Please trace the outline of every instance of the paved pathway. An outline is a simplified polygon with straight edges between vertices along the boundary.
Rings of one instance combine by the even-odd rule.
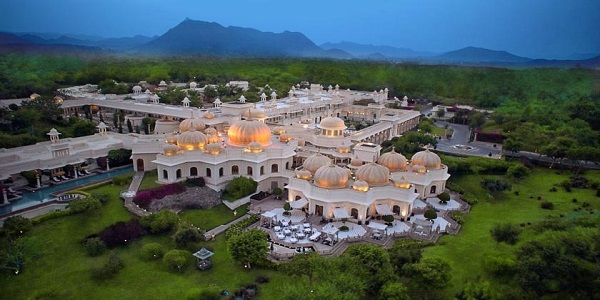
[[[123,197],[125,200],[124,206],[132,213],[140,217],[149,215],[151,213],[141,208],[133,202],[134,197]],[[128,191],[133,191],[137,192],[142,181],[144,176],[144,171],[138,171],[134,176],[130,185]]]
[[[248,213],[248,214],[245,215],[226,224],[221,225],[213,229],[208,231],[205,234],[205,238],[208,239],[206,240],[211,239],[215,236],[224,232],[225,231],[231,226],[237,223],[250,217],[252,215]]]

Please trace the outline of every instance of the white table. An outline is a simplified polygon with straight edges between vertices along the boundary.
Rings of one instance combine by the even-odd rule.
[[[277,232],[281,231],[281,227],[279,226],[275,226],[274,229],[275,232]]]
[[[302,231],[306,234],[308,234],[312,233],[312,229],[310,228],[306,228]]]
[[[284,240],[285,239],[285,235],[284,235],[280,233],[278,233],[277,236],[279,240]]]
[[[304,239],[306,236],[304,233],[300,232],[296,234],[296,237],[299,239]]]
[[[294,244],[298,242],[298,239],[294,237],[291,237],[290,240],[291,243]]]
[[[311,224],[309,223],[303,223],[303,227],[306,228],[310,228],[311,226]]]
[[[289,229],[285,229],[284,228],[283,233],[287,236],[291,235],[291,231]]]

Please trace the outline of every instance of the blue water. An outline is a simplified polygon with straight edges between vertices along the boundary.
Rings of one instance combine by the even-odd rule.
[[[63,183],[49,187],[39,189],[34,192],[23,192],[21,199],[12,202],[8,205],[0,208],[0,216],[8,213],[42,203],[52,198],[51,194],[61,191],[68,190],[91,183],[100,181],[117,176],[133,172],[130,166],[111,170],[105,173],[82,177],[77,179],[73,179]]]

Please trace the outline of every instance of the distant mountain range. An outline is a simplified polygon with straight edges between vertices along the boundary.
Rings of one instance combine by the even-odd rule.
[[[11,52],[77,53],[79,55],[104,53],[111,54],[185,56],[207,55],[212,56],[255,57],[305,57],[347,59],[360,59],[397,62],[407,62],[425,64],[445,64],[524,67],[577,67],[600,68],[600,56],[592,57],[592,54],[575,54],[569,57],[574,59],[557,60],[533,59],[519,56],[506,52],[474,47],[468,47],[440,54],[382,45],[367,45],[350,42],[328,43],[317,45],[301,33],[285,31],[281,33],[263,32],[255,29],[231,26],[225,27],[216,23],[186,19],[159,37],[138,36],[117,38],[106,38],[91,36],[54,33],[16,33],[0,32],[0,53]]]

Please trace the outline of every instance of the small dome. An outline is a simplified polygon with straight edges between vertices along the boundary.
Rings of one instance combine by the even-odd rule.
[[[411,168],[412,171],[416,173],[420,173],[422,174],[427,172],[427,168],[423,166],[419,165],[413,165]]]
[[[336,189],[341,188],[345,188],[348,181],[348,174],[346,170],[338,166],[334,165],[329,165],[321,167],[317,170],[314,176],[314,184],[319,187],[324,188],[332,188]]]
[[[275,127],[273,130],[273,134],[276,135],[281,135],[285,133],[286,131],[284,127]]]
[[[53,98],[55,103],[58,104],[63,102],[64,100],[63,98],[59,96],[56,96]]]
[[[163,79],[161,82],[160,80],[159,86],[167,86],[167,84]]]
[[[407,159],[403,155],[392,150],[391,152],[385,153],[381,155],[377,161],[377,163],[386,167],[391,171],[389,172],[395,172],[400,171],[405,169],[407,164]]]
[[[426,149],[426,150],[415,153],[412,157],[411,161],[412,165],[417,165],[422,166],[429,170],[436,170],[441,168],[441,161],[440,157],[436,154]]]
[[[366,181],[371,186],[381,186],[389,184],[389,169],[381,165],[374,163],[369,163],[358,168],[355,173],[357,180]]]
[[[255,109],[249,109],[251,110],[245,111],[242,115],[243,117],[247,119],[264,119],[268,116],[261,110]]]
[[[37,99],[38,98],[42,96],[36,93],[32,93],[34,94],[31,94],[29,98],[33,100]]]
[[[351,165],[357,167],[358,167],[362,166],[364,162],[361,160],[357,158],[353,158],[351,161]]]
[[[58,132],[55,128],[51,128],[51,130],[46,134],[49,135],[59,135],[62,134]]]
[[[177,154],[179,150],[178,146],[173,144],[165,144],[163,147],[163,154],[166,156],[172,156]]]
[[[208,119],[214,119],[215,117],[214,113],[209,111],[210,112],[206,112],[203,116],[203,118]]]
[[[318,127],[322,129],[335,130],[343,130],[347,128],[343,120],[339,118],[335,117],[325,117],[327,118],[323,118],[318,126]]]
[[[255,153],[259,153],[263,151],[263,149],[262,145],[258,142],[250,142],[247,147],[247,150],[250,152]]]
[[[352,186],[352,187],[354,190],[366,192],[369,188],[369,184],[365,181],[364,181],[356,180]]]
[[[195,89],[197,87],[197,83],[195,82],[190,82],[189,85],[190,88]]]
[[[205,128],[205,124],[201,121],[198,119],[194,118],[190,118],[182,121],[179,125],[179,131],[181,132],[185,132],[191,130],[191,128],[194,128],[194,130],[199,131],[203,130]]]
[[[350,147],[346,145],[343,142],[342,144],[336,147],[336,151],[339,153],[349,153],[350,151]]]
[[[306,170],[299,170],[295,172],[296,174],[296,178],[307,180],[313,179],[312,178],[312,173],[310,171]]]
[[[217,143],[210,143],[206,146],[206,150],[209,154],[216,155],[220,154],[221,150],[221,146]]]
[[[268,146],[271,142],[271,131],[269,127],[264,123],[253,120],[243,120],[235,123],[228,129],[229,143],[235,146],[246,146],[252,142],[257,142],[264,146]]]
[[[332,164],[332,162],[330,158],[319,153],[318,153],[309,157],[305,160],[303,164],[303,168],[309,171],[313,174],[321,167],[326,166],[328,166]]]
[[[182,150],[189,150],[187,151],[196,150],[200,150],[204,149],[204,148],[207,143],[207,138],[202,132],[196,131],[193,128],[189,131],[187,131],[180,134],[177,139],[177,146]]]
[[[166,142],[169,144],[175,144],[176,146],[177,142],[177,136],[171,136],[167,138]]]
[[[411,186],[410,182],[407,181],[403,175],[402,177],[398,178],[393,178],[395,188],[396,187],[405,189],[409,189]]]
[[[280,135],[279,138],[280,142],[284,143],[289,142],[292,138],[284,134],[282,135]]]
[[[209,127],[205,129],[204,133],[207,135],[217,135],[218,133],[216,129],[212,127]]]

